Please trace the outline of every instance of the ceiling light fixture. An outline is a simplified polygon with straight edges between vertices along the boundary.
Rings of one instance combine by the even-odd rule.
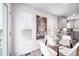
[[[76,16],[76,14],[71,15],[74,16]]]
[[[67,5],[67,3],[62,3],[62,5]]]

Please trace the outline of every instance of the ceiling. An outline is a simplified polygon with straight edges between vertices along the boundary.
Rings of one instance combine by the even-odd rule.
[[[78,14],[79,12],[79,3],[27,3],[27,5],[41,11],[48,13],[52,15],[59,16],[69,16],[73,14]]]

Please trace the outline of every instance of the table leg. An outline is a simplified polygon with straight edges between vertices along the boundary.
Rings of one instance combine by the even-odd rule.
[[[57,47],[57,56],[59,56],[59,47]]]

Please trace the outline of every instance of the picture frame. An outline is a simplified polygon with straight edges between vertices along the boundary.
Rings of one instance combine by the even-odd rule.
[[[41,17],[43,16],[36,15],[36,37],[37,41],[39,39],[44,39],[46,34],[47,34],[47,18],[45,17]]]

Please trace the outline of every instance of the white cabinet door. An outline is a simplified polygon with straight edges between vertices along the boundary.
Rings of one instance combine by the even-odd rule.
[[[75,28],[79,29],[79,20],[76,20],[75,23]]]

